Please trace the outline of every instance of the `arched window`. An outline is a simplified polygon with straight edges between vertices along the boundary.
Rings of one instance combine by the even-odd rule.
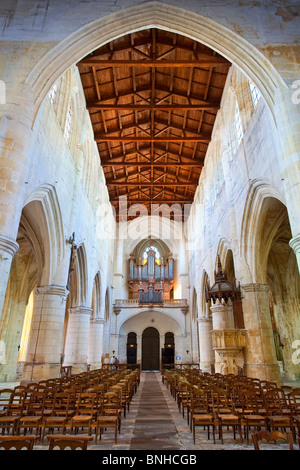
[[[69,106],[66,119],[64,134],[64,137],[67,142],[69,142],[71,132],[72,118],[72,114],[71,107]]]
[[[250,89],[251,94],[254,107],[255,108],[261,96],[261,94],[257,87],[255,86],[253,82],[250,81],[249,83]]]
[[[235,135],[236,137],[235,148],[237,149],[240,142],[242,140],[243,134],[242,124],[239,110],[237,102],[236,101],[234,120]]]
[[[143,260],[147,260],[148,256],[148,253],[150,249],[154,251],[155,253],[155,257],[158,261],[161,257],[159,250],[154,246],[151,246],[149,247],[144,251],[143,256]]]
[[[52,87],[49,92],[48,95],[50,101],[52,105],[54,104],[57,92],[57,81]]]

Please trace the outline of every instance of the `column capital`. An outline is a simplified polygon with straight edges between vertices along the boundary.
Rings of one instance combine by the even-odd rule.
[[[241,285],[243,291],[248,292],[268,292],[269,290],[269,286],[268,284],[254,283],[251,283],[247,284]]]
[[[93,318],[92,320],[91,318],[91,323],[93,324],[97,324],[104,325],[105,323],[105,319],[101,318]]]
[[[7,254],[13,257],[16,252],[17,252],[19,248],[19,244],[15,240],[8,237],[4,235],[0,234],[0,261],[5,258],[5,254]],[[4,252],[4,257],[3,255],[1,252]]]
[[[72,307],[69,309],[69,313],[73,315],[77,314],[78,315],[91,315],[93,311],[93,309],[88,307],[82,306],[78,306],[76,307]]]
[[[38,286],[35,291],[36,295],[54,295],[58,296],[65,297],[68,295],[68,291],[67,290],[64,286],[56,285],[48,285],[44,286]]]
[[[296,255],[299,254],[300,254],[300,234],[297,234],[296,236],[292,238],[289,242],[290,247],[291,247]]]
[[[211,316],[209,317],[201,317],[197,318],[197,322],[200,323],[212,323],[212,318]]]

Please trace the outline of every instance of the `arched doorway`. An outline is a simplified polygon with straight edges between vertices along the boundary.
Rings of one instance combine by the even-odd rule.
[[[165,341],[164,348],[162,348],[162,364],[166,365],[165,369],[166,368],[170,368],[174,363],[174,357],[175,345],[174,334],[171,332],[167,332],[165,335]]]
[[[136,333],[132,332],[130,332],[127,337],[127,364],[136,364],[137,362],[137,337]]]
[[[144,330],[142,337],[142,370],[159,370],[159,333],[157,329],[152,327],[149,327]]]

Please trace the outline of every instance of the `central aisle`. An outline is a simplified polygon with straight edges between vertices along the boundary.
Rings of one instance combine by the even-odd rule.
[[[158,378],[158,374],[154,372],[146,372],[142,374],[144,379],[140,386],[142,387],[141,392],[130,448],[132,450],[179,450],[182,448],[174,421],[173,420],[168,405],[166,401]]]

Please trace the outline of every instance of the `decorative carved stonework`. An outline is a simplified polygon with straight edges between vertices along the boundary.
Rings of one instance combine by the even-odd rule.
[[[244,358],[243,353],[244,349],[246,346],[246,330],[230,329],[225,330],[212,330],[212,340],[216,358],[216,362],[215,366],[216,372],[224,374],[238,374],[238,369],[243,367]]]

